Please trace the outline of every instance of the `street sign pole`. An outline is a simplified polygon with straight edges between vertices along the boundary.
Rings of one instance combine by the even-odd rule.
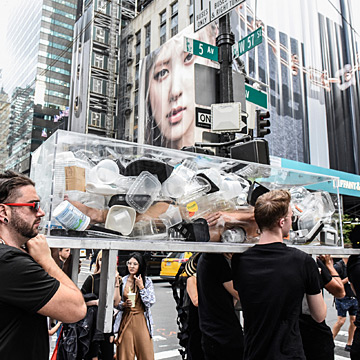
[[[223,16],[219,18],[219,35],[216,40],[216,44],[219,49],[220,77],[219,75],[220,95],[220,103],[226,103],[233,102],[233,89],[232,66],[232,46],[235,42],[233,33],[231,33],[230,22],[230,17],[228,13]]]

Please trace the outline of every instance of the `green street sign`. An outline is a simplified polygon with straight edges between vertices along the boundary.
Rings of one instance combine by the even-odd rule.
[[[261,27],[256,30],[242,39],[238,42],[239,48],[239,56],[243,55],[245,53],[261,43],[262,41],[262,29]]]
[[[268,107],[267,93],[254,89],[254,88],[247,84],[245,84],[245,97],[246,101],[248,101],[265,109],[269,108]]]
[[[202,42],[197,40],[184,37],[185,42],[184,51],[187,52],[191,53],[195,55],[203,57],[214,61],[218,61],[218,47]]]

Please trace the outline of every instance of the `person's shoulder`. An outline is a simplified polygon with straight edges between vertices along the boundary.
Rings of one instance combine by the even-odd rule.
[[[153,283],[152,279],[148,276],[146,276],[145,282],[145,286],[150,285]]]
[[[295,258],[296,257],[303,259],[312,259],[311,255],[297,248],[287,246],[286,248],[288,252],[292,254]]]
[[[33,258],[27,253],[26,252],[11,246],[5,245],[0,244],[0,259],[2,260],[6,260],[8,261],[12,259],[24,259],[26,258],[30,260]]]
[[[360,266],[360,255],[351,255],[349,258],[347,265],[348,272],[352,270],[355,267]]]
[[[304,264],[304,266],[315,266],[316,268],[318,267],[315,260],[313,259],[311,255],[299,249],[291,247],[287,247],[289,254],[294,261],[295,264],[295,262],[299,264],[300,263]]]

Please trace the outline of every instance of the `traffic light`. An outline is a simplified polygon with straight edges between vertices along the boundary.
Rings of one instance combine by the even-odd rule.
[[[261,112],[260,110],[256,110],[256,117],[257,137],[260,138],[261,138],[271,133],[271,130],[267,127],[270,127],[270,121],[265,119],[270,118],[270,114],[269,111],[265,112]]]

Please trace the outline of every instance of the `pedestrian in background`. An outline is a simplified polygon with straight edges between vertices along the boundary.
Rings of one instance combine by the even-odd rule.
[[[87,307],[96,306],[97,308],[99,304],[100,286],[100,281],[102,258],[102,251],[99,251],[95,262],[95,267],[94,274],[87,277],[81,289],[85,299]],[[111,333],[103,333],[101,337],[103,338],[102,340],[94,340],[92,341],[88,352],[85,359],[95,360],[99,359],[106,360],[113,360],[114,352],[114,346],[113,342],[114,338],[112,331]],[[115,280],[114,301],[114,307],[117,307],[121,299],[119,290],[120,282],[120,278],[118,273],[116,272]],[[99,330],[97,333],[97,338],[100,338]],[[92,295],[92,298],[88,297]],[[94,294],[96,298],[93,297]],[[93,323],[96,325],[96,322]]]
[[[197,262],[199,255],[197,254],[189,259],[185,266],[185,271],[188,276],[186,280],[186,291],[189,296],[190,300],[189,304],[188,323],[188,333],[189,335],[186,350],[188,360],[203,360],[205,359],[201,344],[202,340],[202,334],[199,327],[198,301],[197,278]]]
[[[345,296],[339,299],[335,298],[335,302],[338,316],[338,320],[333,327],[333,338],[335,339],[342,326],[344,325],[347,315],[347,311],[349,314],[349,318],[350,324],[348,330],[348,336],[347,343],[345,347],[345,351],[350,351],[354,335],[355,327],[354,323],[358,309],[358,302],[353,291],[352,290],[348,279],[347,272],[347,268],[348,258],[344,258],[334,264],[334,266],[341,279],[342,283],[344,284],[345,290]]]
[[[63,269],[65,263],[68,259],[70,256],[71,251],[70,248],[59,248],[59,252],[60,268]]]
[[[0,290],[0,359],[49,360],[49,339],[47,321],[47,316],[63,322],[73,322],[82,319],[86,313],[86,307],[81,293],[77,287],[58,266],[52,257],[44,235],[39,235],[39,226],[41,219],[45,214],[40,205],[40,199],[36,192],[34,182],[27,177],[11,171],[7,171],[0,174]]]
[[[98,249],[93,249],[91,255],[90,254],[91,259],[90,262],[90,266],[89,270],[91,271],[92,269],[92,265],[96,263],[97,256],[100,250]]]
[[[347,269],[348,277],[350,281],[351,287],[358,301],[360,300],[360,255],[351,255],[348,261],[347,265]],[[360,359],[360,313],[358,310],[354,324],[356,328],[354,334],[352,345],[350,351],[350,356],[352,360],[356,360]],[[356,225],[350,234],[350,239],[353,248],[358,249],[360,248],[360,225]]]
[[[238,291],[243,311],[245,343],[244,360],[254,360],[305,359],[299,328],[299,318],[303,298],[305,293],[311,316],[318,322],[322,322],[326,316],[326,305],[320,291],[318,269],[314,260],[307,254],[297,249],[288,247],[283,242],[283,238],[287,237],[292,225],[292,210],[290,204],[291,197],[289,192],[282,190],[274,190],[259,196],[255,204],[255,218],[260,230],[260,242],[241,254],[234,254],[232,261],[232,266],[235,289]]]
[[[154,360],[154,353],[152,337],[153,335],[153,322],[150,308],[155,302],[155,298],[154,287],[151,279],[146,274],[146,263],[143,256],[139,252],[135,252],[129,255],[128,261],[126,262],[128,275],[124,276],[121,290],[122,300],[118,307],[119,311],[116,317],[114,325],[114,332],[117,336],[116,342],[117,346],[116,355],[118,360],[134,360],[136,355],[138,360]]]
[[[334,360],[334,350],[335,346],[331,329],[326,323],[325,320],[320,323],[316,322],[310,315],[308,304],[305,295],[304,297],[302,307],[302,312],[299,319],[299,323],[304,352],[307,360]],[[316,261],[318,266],[320,287],[323,295],[324,288],[335,297],[340,298],[345,295],[344,287],[340,278],[333,265],[333,260],[330,255],[318,256]]]
[[[229,260],[232,256],[229,254],[217,254],[205,253],[200,256],[197,267],[198,308],[200,329],[202,333],[202,348],[206,360],[242,359],[243,351],[243,334],[239,319],[236,315],[234,305],[234,301],[239,299],[238,293],[234,290],[233,281]]]

